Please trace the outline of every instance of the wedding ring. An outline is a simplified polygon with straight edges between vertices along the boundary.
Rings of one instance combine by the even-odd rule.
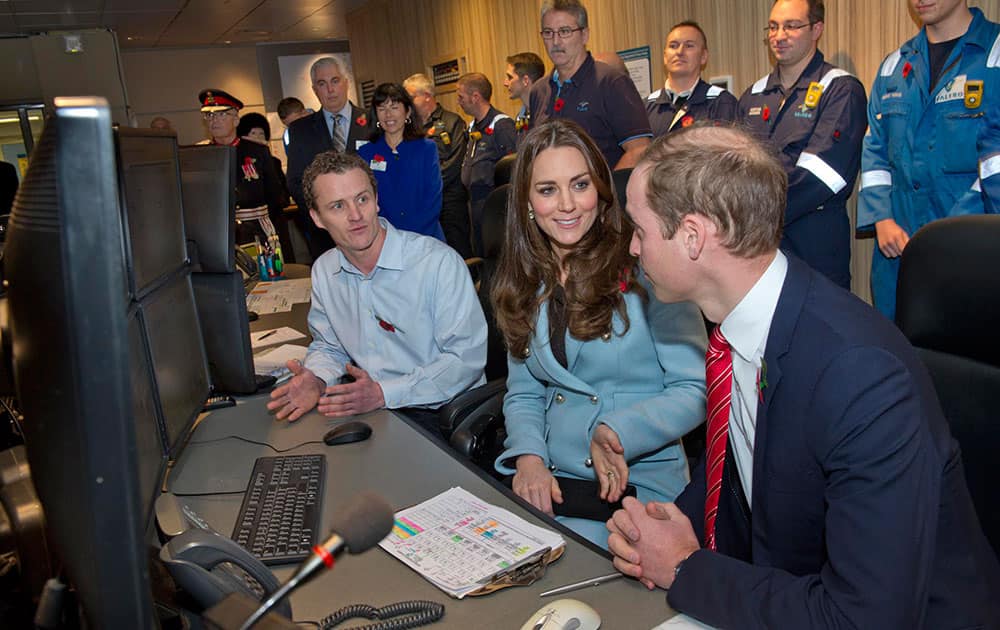
[[[606,472],[606,475],[610,478],[612,478],[616,476],[615,472],[612,470],[610,470]]]

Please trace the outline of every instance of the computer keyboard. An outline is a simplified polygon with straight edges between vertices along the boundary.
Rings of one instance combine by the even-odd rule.
[[[325,455],[287,455],[276,457],[261,457],[256,460],[232,536],[234,540],[266,564],[282,564],[299,562],[310,555],[312,547],[319,543],[319,527],[322,511],[322,500],[325,475]]]

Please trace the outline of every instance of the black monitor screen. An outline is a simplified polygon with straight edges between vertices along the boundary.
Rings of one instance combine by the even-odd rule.
[[[227,146],[200,146],[180,147],[179,152],[184,210],[184,220],[187,239],[195,244],[192,255],[196,259],[197,271],[216,273],[227,273],[236,271],[234,258],[235,244],[235,191],[236,185],[235,148]]]
[[[133,283],[131,288],[135,295],[140,295],[153,283],[186,263],[187,257],[183,220],[178,216],[182,203],[175,137],[148,130],[121,128],[117,134],[119,157],[119,176],[123,210],[127,227],[127,242],[126,253]]]
[[[209,380],[200,328],[189,273],[175,275],[169,282],[141,300],[140,307],[145,328],[147,332],[156,385],[163,417],[169,453],[176,455],[181,441],[202,407],[209,393]]]
[[[136,455],[140,496],[143,502],[144,523],[148,523],[151,513],[153,501],[159,493],[159,484],[165,469],[167,459],[164,445],[167,439],[162,433],[150,369],[150,361],[137,308],[131,309],[128,319],[129,357],[129,373],[131,388],[132,415],[134,423]]]

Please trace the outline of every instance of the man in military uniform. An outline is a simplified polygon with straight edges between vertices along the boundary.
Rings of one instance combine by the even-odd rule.
[[[1000,25],[986,19],[981,10],[968,7],[966,0],[952,0],[931,3],[910,1],[924,28],[885,59],[875,79],[868,109],[869,134],[865,137],[858,211],[858,227],[875,227],[877,242],[872,261],[872,287],[875,306],[889,318],[894,318],[898,263],[910,237],[926,223],[945,217],[996,211],[991,203],[985,207],[980,188],[991,191],[996,185],[993,173],[1000,164],[988,156],[995,151],[986,135],[1000,86],[997,53],[1000,48]],[[977,175],[977,134],[983,154],[982,185]]]
[[[305,169],[319,153],[330,150],[352,153],[369,141],[371,127],[375,121],[369,121],[364,110],[353,105],[348,98],[350,80],[340,61],[333,57],[323,57],[314,62],[310,69],[312,88],[321,106],[320,110],[313,114],[294,121],[288,128],[288,140],[286,152],[288,159],[287,178],[290,191],[300,209],[307,208],[302,190],[302,179]],[[303,210],[299,213],[298,224],[306,238],[310,254],[314,260],[334,245],[327,232],[316,227]]]
[[[816,44],[823,33],[825,10],[822,0],[777,0],[772,6],[768,27],[768,42],[776,63],[774,71],[760,79],[744,92],[739,101],[739,119],[764,142],[769,142],[778,152],[789,179],[782,249],[795,255],[845,289],[850,289],[850,227],[846,206],[859,170],[861,146],[866,127],[865,113],[866,97],[864,88],[858,80],[847,72],[826,63]]]
[[[707,37],[699,25],[692,21],[684,21],[673,26],[667,36],[663,56],[663,62],[666,79],[663,88],[652,93],[646,98],[646,109],[654,136],[658,137],[671,131],[689,126],[699,121],[731,122],[736,119],[738,105],[736,97],[724,89],[707,83],[701,79],[702,68],[708,63]]]
[[[468,73],[459,78],[457,90],[458,102],[463,111],[474,119],[469,126],[469,142],[462,168],[462,181],[469,191],[474,250],[478,253],[482,253],[482,240],[481,229],[485,200],[494,187],[494,177],[495,165],[502,157],[515,151],[517,142],[514,120],[491,105],[492,85],[486,76],[480,73]]]
[[[433,84],[426,75],[418,73],[410,76],[402,84],[411,98],[419,121],[427,136],[437,144],[443,186],[442,193],[442,206],[439,220],[445,235],[446,242],[464,258],[472,258],[471,231],[468,203],[468,194],[461,178],[462,164],[468,140],[468,135],[464,122],[458,114],[445,109],[437,102]]]
[[[513,100],[518,100],[522,102],[522,106],[515,119],[518,143],[522,140],[530,127],[530,113],[528,107],[528,98],[530,94],[532,85],[545,74],[544,63],[538,55],[532,52],[522,52],[510,56],[506,58],[507,65],[503,84],[507,88],[509,97]]]
[[[236,131],[239,119],[238,111],[243,108],[243,102],[224,91],[217,89],[205,89],[198,96],[202,114],[212,137],[208,144],[236,147],[237,198],[236,221],[236,244],[253,243],[256,236],[263,244],[268,243],[271,236],[277,234],[283,252],[292,253],[287,222],[283,209],[287,201],[268,148],[256,142],[241,140]]]

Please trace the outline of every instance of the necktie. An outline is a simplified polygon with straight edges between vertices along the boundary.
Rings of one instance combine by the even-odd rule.
[[[722,474],[728,438],[728,428],[731,404],[733,367],[730,345],[723,335],[720,326],[716,326],[710,337],[706,358],[707,418],[706,481],[705,522],[705,547],[716,550],[715,525],[719,502],[722,479]]]
[[[335,114],[333,120],[332,141],[334,150],[338,152],[343,152],[346,145],[346,138],[341,123],[344,117],[340,114]]]

